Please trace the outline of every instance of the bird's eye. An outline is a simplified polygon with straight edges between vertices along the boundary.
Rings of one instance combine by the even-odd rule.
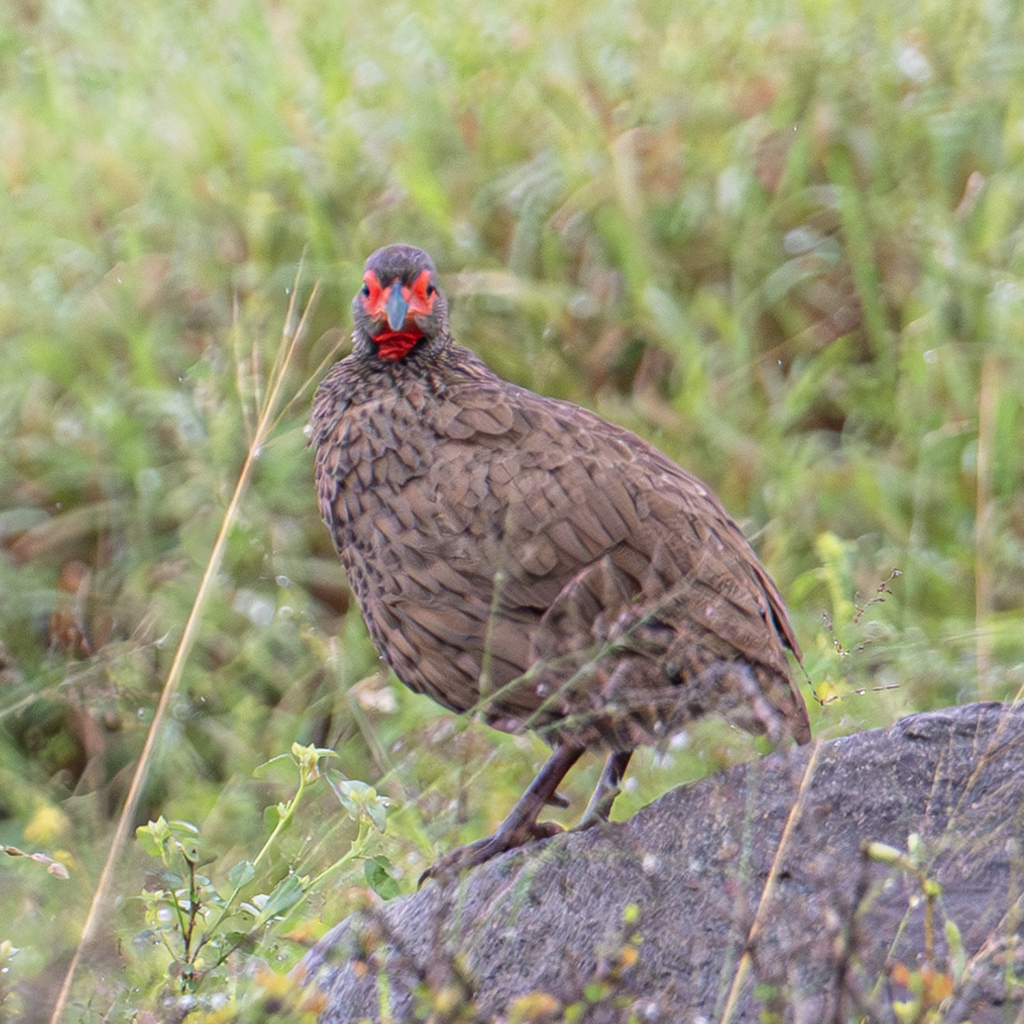
[[[410,300],[413,304],[414,312],[422,314],[427,314],[431,312],[437,291],[431,278],[431,273],[429,269],[423,269],[409,286],[408,291],[410,295]]]
[[[379,305],[379,301],[382,295],[382,291],[380,282],[373,270],[364,273],[364,285],[360,292],[363,299],[363,304],[366,309],[372,313],[375,313],[375,307]]]

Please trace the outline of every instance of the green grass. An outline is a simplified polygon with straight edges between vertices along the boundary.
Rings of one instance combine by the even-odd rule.
[[[68,864],[67,881],[26,857],[3,858],[0,940],[18,948],[0,982],[0,1015],[43,1019],[79,934],[129,780],[251,438],[301,258],[304,295],[321,280],[309,334],[284,387],[294,395],[339,340],[366,254],[387,241],[410,240],[433,253],[453,301],[455,334],[516,382],[585,404],[643,434],[713,485],[754,541],[789,601],[821,708],[804,687],[819,733],[882,725],[910,711],[987,697],[1012,698],[1024,684],[1024,190],[1024,14],[1019,3],[788,2],[739,4],[635,2],[315,4],[307,1],[112,4],[19,0],[0,27],[0,842]],[[233,865],[254,858],[268,835],[263,812],[295,793],[288,771],[253,772],[300,741],[338,750],[329,768],[391,797],[388,829],[365,852],[386,857],[404,892],[437,853],[488,831],[531,777],[543,744],[457,721],[380,673],[317,511],[304,433],[308,393],[290,408],[260,456],[143,795],[137,823],[161,816],[200,825],[205,873],[223,890]],[[142,890],[167,883],[135,843],[123,855],[87,983],[76,988],[67,1019],[98,1020],[156,1007],[169,978],[167,949],[146,944]],[[309,938],[371,896],[362,863],[352,862],[302,904],[312,928],[287,939],[287,926],[231,960],[196,993],[209,1012],[244,988],[254,959],[282,969]],[[311,789],[260,882],[266,894],[291,870],[314,877],[346,854],[359,829],[323,780]],[[689,746],[640,757],[616,816],[755,748],[743,736],[709,727]],[[596,758],[568,787],[578,810],[597,773]]]

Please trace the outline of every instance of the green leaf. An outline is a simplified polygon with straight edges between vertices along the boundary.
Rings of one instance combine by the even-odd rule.
[[[235,865],[231,870],[228,877],[231,884],[237,888],[239,888],[249,883],[255,877],[256,871],[253,861],[245,860]]]
[[[232,949],[247,953],[252,953],[257,947],[258,943],[256,937],[251,933],[234,931],[226,933],[223,937],[224,944]]]
[[[967,960],[959,928],[952,920],[946,919],[945,924],[945,935],[950,958],[951,970],[954,979],[960,979],[966,969]]]
[[[162,858],[164,853],[163,842],[155,829],[155,823],[151,821],[148,825],[141,826],[136,829],[136,837],[139,844],[144,851],[151,856],[157,858]]]
[[[337,782],[336,787],[342,803],[353,813],[357,813],[372,788],[364,782],[357,780],[342,779]]]
[[[268,768],[278,762],[291,759],[290,754],[279,754],[260,764],[253,769],[253,775],[258,775],[265,771]]]
[[[367,859],[364,865],[364,875],[370,887],[385,901],[390,900],[401,894],[398,883],[391,873],[392,863],[384,856],[380,855]]]
[[[373,824],[378,832],[383,833],[386,827],[386,805],[379,796],[373,802],[368,804],[365,809]]]
[[[308,883],[308,877],[291,874],[282,879],[271,893],[262,907],[258,923],[262,924],[282,914],[292,907],[302,896]]]
[[[391,803],[388,798],[378,795],[375,789],[362,781],[341,779],[334,783],[335,790],[342,804],[353,819],[359,821],[364,814],[369,818],[377,831],[384,832],[386,824],[386,812]]]
[[[200,858],[200,849],[197,841],[190,838],[178,840],[179,848],[184,856],[190,863],[195,864],[199,862]]]
[[[176,819],[167,823],[170,832],[180,837],[187,837],[191,836],[198,837],[200,833],[199,827],[192,823],[181,819]]]

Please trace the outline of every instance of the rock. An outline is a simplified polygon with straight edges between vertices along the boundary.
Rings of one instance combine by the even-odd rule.
[[[383,1005],[389,1021],[751,1021],[895,1020],[893,1005],[916,998],[941,1006],[941,1021],[1018,1021],[1024,1008],[1021,888],[1024,884],[1024,708],[987,703],[913,715],[887,727],[765,757],[668,793],[629,820],[553,837],[503,855],[444,885],[431,880],[419,893],[349,918],[326,934],[300,965],[300,975],[325,995],[324,1024],[380,1019]],[[867,842],[892,847],[867,853]]]

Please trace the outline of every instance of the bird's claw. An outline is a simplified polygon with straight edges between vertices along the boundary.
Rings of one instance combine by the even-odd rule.
[[[553,822],[525,822],[513,828],[500,828],[495,834],[453,850],[423,872],[418,883],[419,888],[430,878],[440,881],[451,880],[460,873],[483,863],[502,853],[519,847],[536,840],[549,838],[564,831],[563,827]]]

